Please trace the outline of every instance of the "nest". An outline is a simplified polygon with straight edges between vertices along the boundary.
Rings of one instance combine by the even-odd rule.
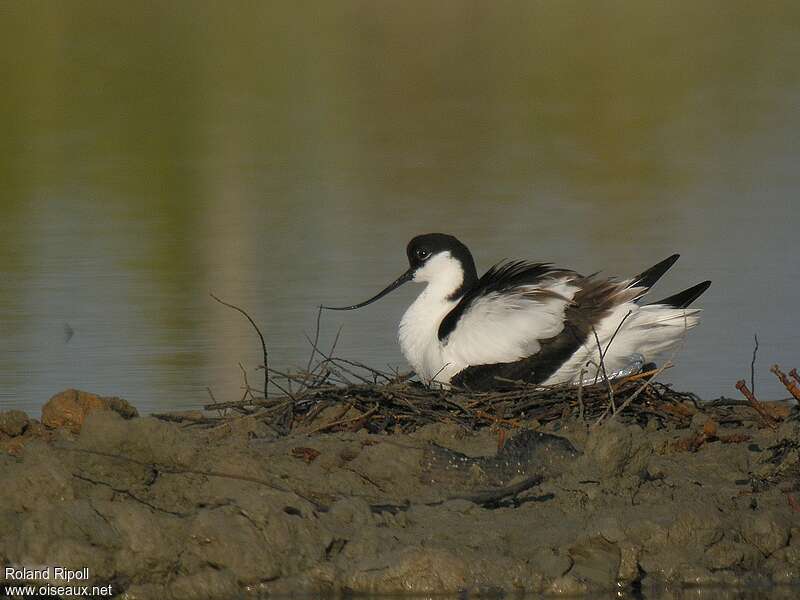
[[[218,403],[209,389],[213,402],[203,407],[208,413],[154,416],[191,425],[210,426],[239,417],[256,418],[283,436],[295,431],[307,433],[366,430],[370,433],[411,433],[424,426],[437,423],[455,424],[470,430],[491,427],[505,429],[528,428],[574,420],[594,425],[613,420],[657,427],[688,427],[694,415],[701,411],[700,400],[695,394],[677,391],[655,379],[672,364],[668,362],[659,368],[615,379],[604,378],[591,384],[544,386],[506,380],[498,381],[498,390],[477,392],[464,389],[425,385],[397,372],[385,372],[351,360],[333,357],[338,335],[328,353],[319,349],[319,311],[315,339],[307,338],[312,348],[307,368],[293,372],[283,372],[270,368],[265,340],[254,320],[241,308],[223,301],[211,294],[217,302],[239,312],[248,319],[259,336],[264,360],[264,383],[262,391],[252,387],[242,365],[243,393],[241,400]],[[724,398],[702,405],[702,410],[722,426],[749,423],[775,428],[784,419],[797,417],[797,410],[784,403],[760,402],[742,380],[735,385],[745,397],[745,401]],[[787,377],[776,364],[771,370],[796,400],[800,400],[800,376],[794,368]],[[272,386],[279,394],[267,396],[266,391]]]
[[[298,431],[309,433],[365,430],[371,433],[411,433],[424,426],[436,423],[452,423],[473,431],[488,426],[508,429],[536,427],[553,422],[574,419],[597,423],[610,419],[645,425],[654,420],[658,427],[687,425],[698,408],[699,399],[695,394],[680,392],[654,379],[667,366],[611,381],[601,380],[591,385],[538,386],[504,380],[501,390],[480,392],[426,385],[409,379],[408,375],[380,371],[353,361],[325,356],[312,370],[281,372],[270,369],[270,384],[282,391],[278,396],[266,399],[244,379],[244,397],[237,402],[214,402],[203,406],[207,411],[219,411],[218,418],[248,415],[263,421],[282,434]]]

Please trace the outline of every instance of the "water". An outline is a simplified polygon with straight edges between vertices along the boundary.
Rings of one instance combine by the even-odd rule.
[[[304,366],[318,303],[360,302],[405,270],[404,245],[417,232],[440,231],[456,234],[473,249],[480,270],[505,257],[547,260],[585,272],[630,275],[677,251],[684,256],[654,294],[665,296],[707,278],[715,282],[700,302],[705,319],[690,335],[669,379],[706,397],[735,394],[733,383],[749,374],[754,332],[760,336],[756,390],[761,397],[786,397],[766,369],[774,362],[800,367],[798,232],[800,177],[800,10],[796,2],[676,2],[660,5],[621,0],[609,3],[339,3],[284,5],[236,2],[107,3],[3,3],[0,7],[0,273],[0,408],[18,407],[35,413],[48,396],[68,386],[125,397],[145,411],[199,407],[208,385],[219,399],[239,398],[239,360],[250,370],[260,363],[259,343],[243,317],[211,301],[209,290],[247,309],[264,329],[274,366]],[[339,325],[344,326],[337,354],[379,366],[404,364],[396,342],[396,323],[416,290],[408,286],[360,312],[324,315],[321,339],[329,345]]]

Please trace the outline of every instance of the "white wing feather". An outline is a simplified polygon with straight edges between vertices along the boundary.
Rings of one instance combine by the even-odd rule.
[[[540,351],[540,341],[555,336],[563,329],[565,308],[579,288],[570,283],[568,278],[544,280],[538,285],[520,287],[513,293],[492,293],[475,300],[461,317],[456,326],[444,342],[443,357],[448,366],[446,371],[456,373],[467,366],[503,362],[512,362]]]

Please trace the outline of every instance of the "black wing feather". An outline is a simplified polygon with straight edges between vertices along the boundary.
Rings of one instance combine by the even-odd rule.
[[[669,269],[679,258],[680,254],[674,254],[646,270],[635,277],[632,281],[629,287],[642,287],[648,289],[652,287]]]
[[[438,338],[443,341],[455,328],[461,316],[465,313],[476,299],[494,293],[503,293],[525,286],[531,286],[548,279],[563,276],[579,276],[572,271],[556,268],[550,263],[532,263],[525,261],[509,261],[499,263],[490,268],[463,296],[459,302],[443,319],[438,330]]]
[[[709,288],[712,282],[707,280],[678,293],[651,304],[661,304],[670,306],[676,308],[686,308]]]

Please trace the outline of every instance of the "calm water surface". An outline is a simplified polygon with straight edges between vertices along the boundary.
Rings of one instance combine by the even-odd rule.
[[[246,308],[263,327],[275,366],[305,365],[318,303],[352,303],[372,295],[405,269],[404,243],[417,232],[440,231],[456,234],[472,248],[480,269],[508,256],[544,260],[582,271],[628,276],[677,251],[684,256],[654,293],[662,297],[709,277],[715,284],[702,299],[704,322],[691,333],[669,379],[706,397],[735,394],[734,381],[749,374],[754,332],[759,334],[757,392],[764,397],[785,397],[766,369],[774,362],[800,367],[800,243],[800,8],[796,2],[675,2],[659,4],[621,0],[601,5],[580,2],[336,3],[298,6],[235,2],[107,3],[3,3],[0,7],[0,266],[0,407],[36,411],[50,395],[69,386],[125,397],[145,411],[199,407],[210,385],[218,399],[239,398],[239,360],[251,370],[261,361],[257,340],[241,316],[211,301],[209,291]],[[357,313],[325,315],[320,336],[326,345],[343,325],[338,354],[375,365],[405,366],[396,342],[396,324],[416,290],[409,286]]]

